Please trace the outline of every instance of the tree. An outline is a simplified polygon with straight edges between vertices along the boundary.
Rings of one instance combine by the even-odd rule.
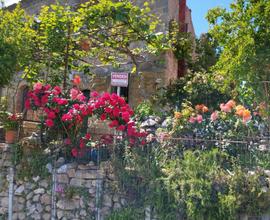
[[[208,12],[207,18],[211,26],[210,33],[222,49],[219,59],[214,69],[223,75],[226,81],[238,86],[242,84],[243,81],[254,83],[257,83],[260,81],[265,81],[270,79],[270,24],[269,20],[270,16],[270,0],[238,0],[230,5],[230,10],[219,8],[214,8]],[[255,87],[253,83],[253,88]]]
[[[217,63],[219,56],[219,49],[217,44],[213,39],[209,33],[205,33],[200,36],[200,38],[196,39],[196,45],[195,50],[196,58],[189,63],[189,65],[191,70],[196,72],[201,71],[210,71],[211,67],[215,65]]]
[[[17,8],[12,12],[2,9],[0,9],[0,74],[0,86],[3,86],[9,83],[14,73],[25,68],[27,63],[29,67],[31,62],[33,36],[33,32],[30,27],[30,22],[25,22],[31,19],[25,14],[23,10]]]
[[[15,46],[19,50],[24,47],[25,43],[21,41],[21,35],[26,35],[27,40],[30,44],[24,58],[21,62],[17,62],[18,69],[24,71],[23,77],[31,81],[46,81],[46,83],[58,84],[63,81],[63,87],[67,88],[67,79],[71,70],[87,72],[89,68],[104,64],[110,64],[116,66],[120,65],[125,60],[130,59],[136,68],[138,60],[142,59],[146,53],[156,53],[165,47],[164,40],[164,36],[160,34],[156,34],[156,27],[159,21],[150,13],[150,9],[147,2],[142,8],[133,5],[130,1],[126,0],[121,1],[103,0],[96,1],[92,0],[82,5],[76,10],[72,10],[71,7],[66,7],[59,5],[46,6],[41,9],[40,14],[36,17],[30,17],[24,16],[23,21],[27,29],[17,36],[11,32],[5,37],[5,41],[9,38],[16,42]],[[4,19],[12,23],[14,22],[7,17],[15,17],[18,13],[23,15],[24,11],[18,6],[16,10],[12,12],[2,12]],[[0,31],[6,28],[0,25]]]

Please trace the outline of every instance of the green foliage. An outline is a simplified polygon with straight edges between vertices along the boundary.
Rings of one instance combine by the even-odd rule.
[[[238,218],[239,215],[245,213],[252,215],[257,215],[263,213],[269,208],[268,201],[269,192],[262,189],[267,186],[267,179],[260,170],[251,173],[239,166],[239,160],[230,156],[222,150],[215,148],[208,150],[183,150],[180,144],[178,146],[171,143],[157,144],[146,146],[142,149],[135,148],[127,149],[121,157],[117,156],[114,161],[114,165],[122,192],[124,191],[134,199],[128,202],[139,211],[148,206],[152,208],[158,219],[170,220],[183,219],[232,220]],[[126,215],[135,216],[135,214],[130,215],[131,209],[127,208],[114,213],[109,219],[127,219]],[[137,217],[136,220],[142,219]]]
[[[131,207],[127,207],[120,210],[116,211],[115,211],[106,218],[106,220],[136,220],[143,219],[144,216],[143,215],[142,210]]]
[[[184,59],[188,61],[190,61],[193,50],[193,44],[192,37],[190,33],[182,32],[179,31],[179,25],[176,21],[172,20],[170,23],[170,39],[172,47],[175,57],[179,60]]]
[[[9,80],[15,71],[24,71],[23,77],[31,82],[38,81],[44,81],[53,85],[63,82],[64,87],[66,88],[68,75],[72,71],[78,71],[90,74],[89,68],[94,68],[97,64],[110,64],[116,66],[120,65],[123,59],[131,58],[136,66],[136,59],[143,53],[156,53],[168,47],[164,42],[165,38],[163,34],[156,34],[156,29],[158,22],[158,18],[150,13],[150,9],[147,3],[142,7],[135,6],[128,0],[121,1],[103,0],[95,1],[91,0],[86,3],[81,5],[75,10],[59,5],[52,5],[42,7],[38,16],[26,16],[24,11],[19,6],[13,11],[0,10],[0,58],[5,61],[0,68],[6,71],[5,76],[1,80],[6,83],[5,79]],[[137,42],[144,42],[143,46],[140,44],[133,44]]]
[[[250,0],[238,0],[231,4],[230,10],[226,10],[221,8],[214,8],[208,12],[207,18],[211,26],[210,33],[222,49],[219,60],[215,66],[214,70],[223,75],[223,76],[227,83],[227,85],[234,84],[238,86],[244,81],[257,83],[263,80],[269,80],[270,72],[269,66],[270,62],[270,31],[269,33],[270,25],[269,21],[270,13],[270,1],[266,0],[260,0],[256,1]],[[254,88],[257,88],[254,83]]]
[[[25,62],[30,62],[30,59],[32,59],[33,36],[33,32],[30,27],[31,25],[31,19],[19,8],[17,8],[11,12],[7,10],[0,9],[0,56],[1,62],[0,69],[1,73],[0,80],[0,84],[1,86],[5,85],[9,83],[12,77],[16,72],[25,68]]]
[[[195,51],[196,55],[194,59],[189,63],[189,68],[193,71],[195,72],[204,71],[208,72],[211,71],[211,67],[215,65],[218,60],[219,56],[219,51],[217,43],[215,42],[209,33],[201,34],[200,38],[196,39],[196,44]]]
[[[142,120],[148,116],[153,115],[154,113],[153,107],[152,103],[148,100],[146,101],[144,101],[139,104],[135,110],[135,112],[136,116],[140,119],[138,120]]]
[[[48,156],[44,154],[42,150],[38,148],[28,149],[32,152],[26,152],[21,145],[14,145],[13,152],[13,160],[14,164],[18,165],[19,169],[17,169],[16,175],[17,175],[19,179],[31,179],[34,177],[39,176],[42,178],[48,178],[49,173],[46,167],[46,164],[50,162]]]
[[[201,72],[197,73],[190,73],[176,81],[175,83],[164,88],[160,90],[158,95],[153,99],[157,105],[167,106],[171,109],[177,108],[178,110],[181,108],[182,104],[188,102],[194,104],[192,105],[202,104],[202,103],[206,105],[210,108],[218,108],[219,104],[228,100],[229,96],[228,94],[220,91],[219,88],[220,83],[215,81],[214,75],[208,73]]]

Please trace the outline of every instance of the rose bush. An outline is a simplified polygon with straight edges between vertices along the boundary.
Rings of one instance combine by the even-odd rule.
[[[233,146],[237,143],[231,144],[232,141],[239,142],[238,147],[242,145],[249,146],[249,144],[254,145],[254,142],[259,141],[258,137],[264,137],[266,125],[263,121],[262,109],[261,108],[253,110],[248,109],[242,105],[238,105],[234,100],[230,100],[226,103],[221,103],[219,109],[210,109],[202,103],[194,107],[190,104],[185,104],[181,112],[175,112],[174,117],[174,126],[172,132],[171,131],[173,137],[185,137],[190,140],[185,141],[185,147],[196,147],[200,146],[202,149],[211,148],[217,146],[224,148],[230,151],[234,151]],[[243,143],[240,141],[244,140]]]
[[[133,111],[123,98],[115,94],[104,93],[100,94],[96,92],[92,92],[88,101],[81,91],[75,86],[67,92],[65,92],[58,86],[52,88],[50,85],[44,85],[38,82],[34,85],[33,90],[28,93],[28,97],[25,103],[26,109],[38,110],[42,112],[40,119],[45,125],[48,131],[52,131],[52,133],[56,134],[56,138],[62,137],[64,141],[65,146],[68,146],[70,151],[74,157],[82,156],[91,139],[91,135],[83,130],[83,122],[91,117],[95,117],[103,121],[110,121],[108,126],[112,129],[122,132],[124,137],[128,139],[130,145],[140,144],[144,143],[144,138],[146,134],[140,132],[136,129],[135,122],[131,119],[133,115]],[[80,79],[77,76],[75,84],[80,83]]]

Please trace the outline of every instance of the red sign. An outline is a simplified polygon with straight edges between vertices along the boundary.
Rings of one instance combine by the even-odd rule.
[[[111,75],[111,84],[112,86],[123,87],[128,87],[128,73],[124,72],[112,72]]]

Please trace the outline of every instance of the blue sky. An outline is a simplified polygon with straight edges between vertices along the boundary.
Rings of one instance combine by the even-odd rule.
[[[205,18],[205,16],[208,10],[214,7],[219,6],[228,8],[231,2],[233,2],[233,0],[187,0],[188,6],[191,8],[192,12],[193,22],[195,29],[197,37],[198,36],[202,33],[207,32],[208,28],[208,24]],[[18,2],[18,0],[5,0],[5,2],[6,6]]]
[[[223,7],[228,8],[231,2],[232,4],[233,0],[187,0],[187,3],[189,7],[190,7],[192,11],[192,15],[193,23],[195,30],[197,36],[198,36],[202,33],[203,33],[207,32],[209,27],[208,24],[207,19],[206,21],[205,16],[208,10],[215,7],[219,6]]]

